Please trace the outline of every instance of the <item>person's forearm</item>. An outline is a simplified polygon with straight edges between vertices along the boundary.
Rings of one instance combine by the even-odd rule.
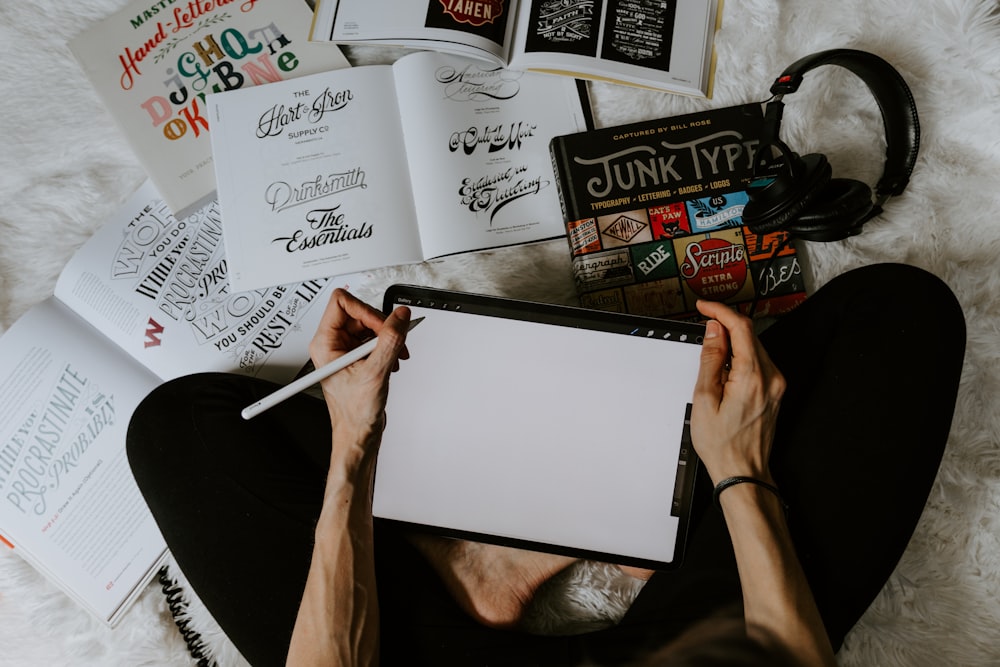
[[[726,518],[735,552],[744,599],[744,613],[749,634],[758,633],[759,640],[779,642],[804,665],[813,666],[836,665],[834,654],[810,589],[794,549],[784,516],[784,511],[776,496],[769,491],[753,484],[745,483],[727,488],[719,497]]]
[[[370,499],[374,455],[363,452],[375,450],[356,435],[335,434],[332,460],[323,507],[316,527],[316,540],[307,581],[292,637],[287,664],[355,667],[378,665],[379,620],[374,565],[372,521]]]

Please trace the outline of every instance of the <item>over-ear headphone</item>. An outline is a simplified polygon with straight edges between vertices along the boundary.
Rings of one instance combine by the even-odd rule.
[[[774,98],[765,105],[764,133],[754,170],[769,168],[778,170],[774,180],[764,185],[751,185],[747,190],[749,199],[742,213],[743,223],[757,234],[785,230],[794,238],[812,241],[837,241],[859,233],[866,222],[881,213],[885,202],[905,189],[917,157],[920,135],[918,116],[911,92],[901,75],[887,62],[874,54],[850,49],[833,49],[804,57],[789,66],[775,81],[770,90]],[[827,64],[844,67],[862,79],[874,97],[882,114],[887,146],[883,173],[874,189],[856,179],[832,178],[832,169],[826,157],[818,153],[799,156],[778,138],[784,106],[783,95],[797,91],[806,72]]]

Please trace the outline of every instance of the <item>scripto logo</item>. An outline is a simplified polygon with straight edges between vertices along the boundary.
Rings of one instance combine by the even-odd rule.
[[[493,23],[503,12],[503,5],[502,0],[440,0],[445,12],[460,23],[467,23],[477,27],[489,23]]]
[[[680,268],[680,273],[687,281],[689,286],[698,296],[720,300],[725,300],[737,294],[746,282],[747,274],[747,266],[745,260],[745,251],[742,245],[738,245],[721,238],[710,238],[692,243],[686,247],[685,259]]]

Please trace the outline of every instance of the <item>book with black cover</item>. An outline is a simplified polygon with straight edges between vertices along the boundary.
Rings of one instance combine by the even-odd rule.
[[[695,303],[699,298],[727,302],[745,313],[752,309],[755,316],[779,315],[796,307],[807,297],[796,248],[782,231],[758,235],[743,225],[741,216],[753,174],[754,157],[762,136],[763,114],[761,104],[753,103],[555,137],[550,145],[578,291],[583,307],[659,317],[698,318]],[[774,174],[762,173],[755,177],[768,178]]]

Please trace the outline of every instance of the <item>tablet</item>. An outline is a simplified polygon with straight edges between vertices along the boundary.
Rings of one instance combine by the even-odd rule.
[[[690,405],[699,365],[704,325],[395,284],[384,294],[385,311],[404,304],[424,320],[407,335],[410,357],[391,378],[385,430],[376,465],[373,511],[376,518],[443,535],[656,569],[675,568],[682,560],[697,462],[689,436]]]

